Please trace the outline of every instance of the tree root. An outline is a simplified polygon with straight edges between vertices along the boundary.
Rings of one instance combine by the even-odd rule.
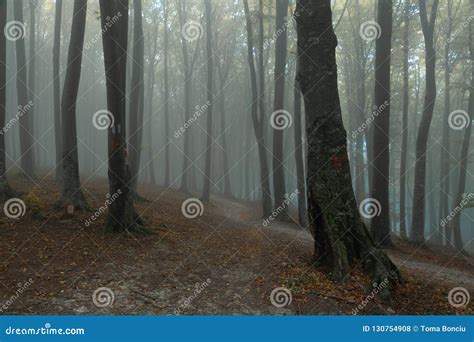
[[[19,195],[17,192],[10,187],[7,181],[3,181],[5,182],[0,182],[0,202],[4,202],[8,200],[9,199],[18,197]]]

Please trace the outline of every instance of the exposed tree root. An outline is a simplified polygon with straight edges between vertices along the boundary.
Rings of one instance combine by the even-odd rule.
[[[7,181],[3,181],[5,182],[0,182],[0,202],[3,202],[9,199],[14,198],[19,196],[17,192],[11,188]]]

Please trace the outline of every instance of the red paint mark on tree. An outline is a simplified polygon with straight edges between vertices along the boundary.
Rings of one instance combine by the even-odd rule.
[[[336,154],[331,157],[331,165],[334,170],[338,171],[344,166],[348,163],[348,157],[346,153],[342,153],[340,154]]]

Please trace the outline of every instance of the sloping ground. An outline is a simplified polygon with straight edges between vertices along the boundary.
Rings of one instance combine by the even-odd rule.
[[[20,189],[29,209],[24,217],[17,220],[0,217],[0,303],[4,303],[3,314],[253,314],[257,315],[294,314],[351,314],[356,307],[362,305],[359,314],[423,313],[442,314],[472,314],[472,304],[463,309],[456,309],[449,305],[446,296],[461,275],[472,277],[462,258],[438,255],[437,259],[424,256],[420,259],[413,249],[405,246],[390,252],[401,266],[406,282],[396,291],[392,307],[382,306],[375,298],[363,303],[368,294],[369,280],[357,269],[346,282],[338,284],[331,281],[326,274],[313,268],[309,262],[312,251],[312,238],[306,231],[291,225],[262,226],[258,211],[258,204],[215,198],[205,205],[203,215],[193,219],[187,218],[180,212],[183,201],[193,196],[149,186],[143,187],[141,194],[152,202],[138,202],[137,208],[155,235],[112,235],[103,232],[105,214],[89,226],[84,223],[104,202],[107,189],[105,180],[88,181],[84,186],[86,196],[93,209],[89,212],[79,212],[70,218],[64,212],[50,209],[58,195],[59,188],[50,180],[41,181],[41,187],[32,191],[33,185],[18,177],[13,180],[15,188]],[[290,292],[280,292],[275,306],[271,301],[271,291],[277,287],[286,287]],[[437,267],[438,273],[450,279],[445,281],[427,276],[434,273],[429,267]],[[449,273],[440,269],[449,259]],[[426,268],[425,277],[420,270]],[[99,289],[99,296],[92,295]]]

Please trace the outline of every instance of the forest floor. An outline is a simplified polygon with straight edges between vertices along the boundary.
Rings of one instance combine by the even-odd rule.
[[[181,204],[185,199],[195,196],[148,185],[140,188],[140,194],[151,201],[137,203],[136,208],[154,234],[146,235],[111,234],[104,232],[105,214],[89,226],[84,223],[98,208],[104,205],[107,183],[104,179],[87,180],[82,188],[92,209],[69,216],[64,211],[52,209],[60,188],[50,179],[42,180],[37,188],[21,176],[10,178],[10,183],[19,191],[28,208],[25,216],[17,220],[0,216],[0,313],[5,314],[159,314],[242,314],[246,315],[315,314],[352,314],[356,306],[363,305],[357,314],[474,314],[473,302],[463,308],[454,308],[448,303],[447,294],[454,287],[466,287],[472,294],[474,289],[474,258],[461,255],[451,255],[428,249],[420,249],[398,239],[394,246],[386,251],[401,270],[404,280],[394,293],[392,306],[382,305],[377,298],[364,301],[369,294],[370,280],[356,267],[349,279],[342,283],[334,283],[328,275],[310,264],[313,242],[308,232],[291,223],[264,227],[258,213],[259,203],[245,203],[228,199],[213,197],[205,206],[203,215],[190,220],[182,215]],[[291,290],[292,302],[278,309],[270,302],[270,292],[277,287],[285,287]],[[99,308],[92,300],[94,291],[103,286],[113,291],[113,304]]]

